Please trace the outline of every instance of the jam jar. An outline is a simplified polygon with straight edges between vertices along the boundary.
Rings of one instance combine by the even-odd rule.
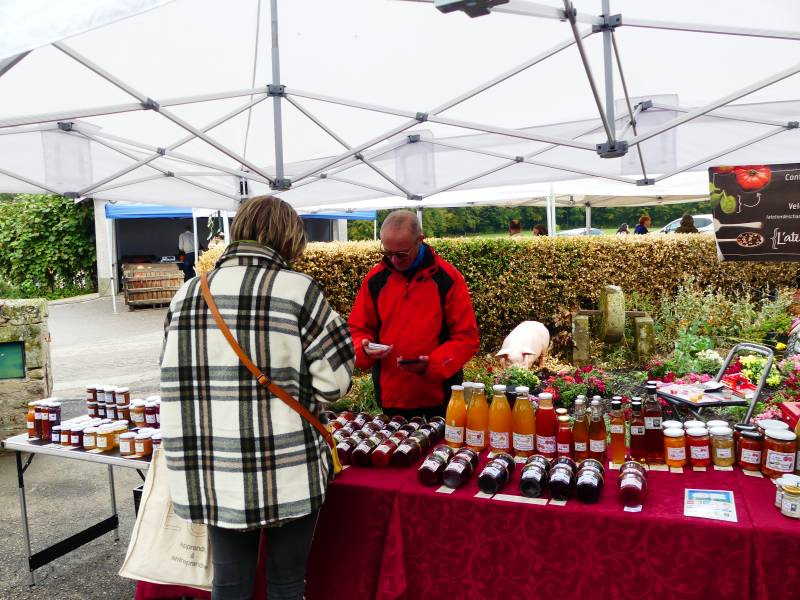
[[[741,436],[744,431],[758,432],[756,425],[742,424],[737,424],[733,426],[734,432],[734,441],[735,451],[738,458],[739,454],[739,444]]]
[[[134,441],[136,454],[141,457],[146,457],[151,455],[153,450],[152,435],[150,432],[140,432],[135,435]]]
[[[667,466],[677,468],[682,467],[687,463],[686,454],[686,446],[684,430],[680,428],[673,427],[665,429],[663,433],[664,437],[664,447],[665,461]]]
[[[387,437],[379,432],[360,442],[356,448],[352,451],[351,458],[351,464],[363,467],[370,466],[370,455],[374,449],[378,447]]]
[[[60,446],[61,440],[61,436],[62,426],[56,425],[51,427],[50,432],[50,440],[52,444],[59,444]]]
[[[392,466],[407,467],[417,461],[421,455],[421,447],[419,442],[415,437],[410,437],[402,441],[402,442],[391,456],[391,462]]]
[[[84,430],[83,446],[84,450],[92,450],[96,448],[96,437],[98,430],[98,428],[94,426],[90,426],[85,429]]]
[[[379,467],[388,466],[390,462],[392,454],[395,452],[404,439],[404,437],[398,434],[402,432],[398,432],[394,435],[385,440],[373,450],[370,456],[371,465]]]
[[[534,498],[538,497],[546,490],[550,465],[550,461],[542,455],[537,454],[528,458],[525,465],[522,470],[520,478],[520,490],[523,496]]]
[[[722,427],[713,427],[708,430],[711,436],[711,452],[714,465],[722,467],[728,467],[733,465],[736,461],[733,438],[733,430],[726,426]]]
[[[738,465],[744,470],[759,471],[761,468],[763,440],[763,435],[757,431],[755,427],[751,430],[747,430],[739,432],[738,453],[737,452]]]
[[[351,437],[349,437],[336,443],[336,450],[338,455],[339,461],[342,465],[347,465],[351,464],[351,457],[353,451],[362,440],[357,440]]]
[[[771,427],[766,429],[762,458],[762,473],[767,476],[773,478],[786,474],[790,474],[794,472],[797,447],[797,438],[796,434],[788,430]]]
[[[419,482],[424,485],[429,486],[433,486],[440,483],[442,474],[447,464],[447,459],[441,454],[431,453],[423,462],[419,468],[417,474]]]
[[[447,463],[455,454],[455,449],[445,444],[438,444],[431,452],[432,455],[438,455]]]
[[[707,428],[691,428],[686,431],[689,454],[689,459],[692,467],[707,467],[711,462],[710,440]]]
[[[494,458],[485,466],[478,477],[478,484],[481,491],[487,494],[495,494],[510,480],[515,465],[513,457],[506,453],[501,452],[496,454]]]
[[[598,501],[604,485],[604,468],[601,462],[594,459],[586,459],[580,463],[576,479],[575,490],[576,497],[580,502],[592,504]]]
[[[635,461],[628,461],[622,464],[618,478],[619,490],[619,498],[623,506],[631,508],[642,506],[644,501],[647,489],[647,473],[643,465]]]
[[[557,500],[567,500],[571,495],[574,484],[576,470],[574,462],[570,465],[564,462],[557,463],[553,461],[549,472],[548,483],[551,498]],[[565,457],[561,457],[556,460],[570,460]]]
[[[458,452],[453,457],[442,472],[442,480],[443,484],[452,489],[456,489],[462,485],[468,480],[475,468],[471,459],[470,455],[464,453]]]
[[[147,427],[154,428],[157,426],[156,418],[157,408],[156,402],[152,400],[148,400],[145,404],[145,423]]]
[[[133,432],[127,432],[120,435],[119,444],[119,450],[121,456],[129,456],[135,454],[135,438],[136,434]]]

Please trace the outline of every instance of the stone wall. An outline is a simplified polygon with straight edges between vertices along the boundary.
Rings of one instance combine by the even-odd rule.
[[[52,375],[50,357],[50,337],[47,322],[48,310],[47,301],[42,299],[10,300],[0,300],[0,342],[24,341],[25,369],[25,377],[21,379],[0,379],[0,440],[25,430],[25,407],[27,402],[49,397],[52,389]]]

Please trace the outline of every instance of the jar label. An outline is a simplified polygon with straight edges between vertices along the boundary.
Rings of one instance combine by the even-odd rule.
[[[102,435],[97,437],[97,446],[101,448],[106,448],[108,445],[108,437],[104,435]]]
[[[685,461],[686,459],[685,447],[681,446],[682,447],[667,447],[667,459],[677,461]]]
[[[781,511],[784,515],[796,518],[800,518],[800,501],[789,498],[787,498],[785,492],[781,501]]]
[[[556,452],[556,436],[541,436],[537,434],[536,437],[536,443],[537,451],[541,453],[551,453],[551,454]]]
[[[48,414],[49,421],[54,422],[57,420],[56,417],[57,416],[55,412],[52,412]]]
[[[792,473],[794,469],[795,453],[789,453],[777,452],[768,448],[766,455],[766,465],[770,470],[786,473]]]
[[[592,472],[588,472],[584,471],[579,475],[577,480],[577,484],[584,484],[586,483],[594,485],[598,485],[598,479],[596,473]]]
[[[661,421],[662,421],[661,417],[645,417],[645,429],[661,429]]]
[[[27,429],[31,430],[35,428],[35,423],[32,421],[28,421],[26,425]]]
[[[690,446],[690,455],[692,459],[702,460],[703,459],[707,459],[710,457],[709,450],[709,446]]]
[[[644,436],[646,428],[643,426],[633,426],[633,424],[630,428],[630,432],[631,436]]]
[[[78,445],[79,441],[79,436],[77,435],[71,435],[71,444],[74,445]]]
[[[433,458],[427,458],[421,465],[420,469],[424,469],[422,468],[437,470],[441,464]]]
[[[131,446],[129,441],[125,440],[120,440],[120,452],[123,453],[127,454],[131,453]]]
[[[514,450],[521,451],[532,451],[534,446],[534,434],[523,434],[513,433],[513,446]]]
[[[85,434],[84,437],[84,447],[93,447],[95,444],[95,438],[94,434]]]
[[[145,418],[146,423],[150,424],[154,424],[155,422],[155,415],[153,414],[147,414]]]
[[[590,452],[604,452],[606,449],[606,441],[604,440],[590,439]]]
[[[625,433],[625,429],[624,425],[620,424],[612,424],[610,427],[610,432],[613,434],[623,434]]]
[[[463,472],[465,468],[465,464],[460,461],[453,461],[448,464],[446,470],[451,471],[455,471],[459,473]]]
[[[57,444],[61,443],[60,442],[60,437],[61,437],[59,433],[51,433],[51,442]]]
[[[716,448],[716,456],[719,458],[732,458],[732,449],[730,448]]]
[[[464,441],[464,427],[459,427],[448,425],[446,425],[445,430],[445,441],[453,443],[462,444]]]
[[[741,451],[741,462],[751,464],[757,464],[757,465],[761,463],[761,451],[742,448]]]
[[[485,432],[482,430],[478,430],[466,429],[466,442],[469,446],[478,447],[483,447],[485,443]]]
[[[566,484],[571,484],[571,473],[566,469],[556,469],[551,472],[550,482],[560,482]]]
[[[135,450],[137,454],[141,454],[144,453],[144,443],[142,442],[135,442]]]
[[[623,477],[620,483],[620,487],[634,487],[641,491],[643,486],[641,478],[637,476],[632,474],[628,474]]]
[[[391,449],[389,445],[387,444],[381,444],[376,448],[374,452],[377,453],[388,453]]]
[[[500,432],[490,431],[490,447],[498,449],[509,449],[509,432]]]
[[[570,453],[571,447],[570,449],[570,444],[557,444],[557,451],[559,455],[569,455]]]
[[[574,442],[574,446],[575,452],[586,452],[587,450],[587,443],[585,442]]]
[[[490,464],[486,466],[483,470],[481,474],[482,475],[486,474],[494,478],[500,477],[502,473],[500,468],[494,466]]]

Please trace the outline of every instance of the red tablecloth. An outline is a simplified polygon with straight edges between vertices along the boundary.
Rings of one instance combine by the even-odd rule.
[[[351,469],[346,470],[331,486],[320,519],[309,563],[307,594],[308,600],[357,599],[453,599],[577,598],[684,599],[695,598],[775,600],[796,597],[800,584],[800,523],[782,516],[773,506],[774,486],[769,480],[746,477],[740,471],[695,473],[688,469],[683,474],[650,472],[649,491],[642,513],[624,512],[617,501],[615,471],[607,471],[608,484],[598,505],[585,505],[571,499],[563,506],[526,504],[476,497],[478,490],[475,478],[450,495],[417,484],[414,470]],[[682,516],[685,488],[733,490],[739,522],[729,523]],[[136,600],[192,595],[185,590],[167,594],[164,587],[140,584]],[[519,469],[504,492],[518,496]]]

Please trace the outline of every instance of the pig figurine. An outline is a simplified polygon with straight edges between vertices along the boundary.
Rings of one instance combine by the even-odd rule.
[[[548,329],[539,321],[524,321],[515,327],[504,339],[501,350],[495,355],[500,358],[503,368],[513,365],[529,368],[533,362],[537,360],[537,367],[542,367],[549,348],[550,336]]]

